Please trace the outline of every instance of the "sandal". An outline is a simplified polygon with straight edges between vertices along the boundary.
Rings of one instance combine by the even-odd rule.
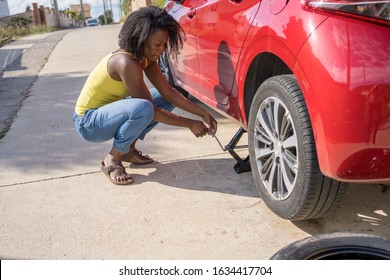
[[[142,152],[141,152],[137,150],[133,150],[135,151],[130,151],[129,153],[122,155],[122,161],[128,162],[139,165],[143,165],[153,163],[153,159],[151,158],[147,155],[142,155]]]
[[[127,174],[124,167],[120,165],[114,165],[106,166],[103,160],[100,165],[100,167],[103,172],[112,183],[118,185],[128,185],[134,182],[134,179],[130,177],[126,177]],[[112,178],[110,174],[114,172],[114,177],[115,179]],[[122,181],[118,180],[121,175],[124,181]]]

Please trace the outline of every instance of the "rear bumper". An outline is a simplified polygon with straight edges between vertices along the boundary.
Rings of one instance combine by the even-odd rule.
[[[294,70],[299,81],[308,106],[315,137],[321,171],[328,176],[342,181],[369,182],[390,182],[390,47],[388,43],[389,28],[355,20],[334,17],[326,20],[310,37],[298,55],[296,66]]]

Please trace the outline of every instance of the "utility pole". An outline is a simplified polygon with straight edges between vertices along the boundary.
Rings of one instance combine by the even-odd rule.
[[[85,16],[83,4],[82,0],[80,0],[81,12],[81,18],[83,25],[84,27],[86,23],[85,22]]]
[[[56,27],[60,27],[60,20],[58,8],[57,0],[53,0],[53,4],[54,8],[53,6],[55,13],[55,25]]]
[[[120,7],[119,5],[120,14],[120,18],[122,18],[122,14],[123,16],[122,11],[122,0],[119,0],[119,3]]]
[[[104,21],[105,25],[107,25],[107,21],[106,8],[106,2],[107,1],[103,0],[104,14]]]
[[[113,13],[112,4],[111,0],[110,1],[110,8],[112,20],[113,20]],[[108,2],[107,5],[108,7]],[[107,1],[108,0],[106,0],[106,1]]]
[[[119,21],[122,17],[122,0],[119,0]]]

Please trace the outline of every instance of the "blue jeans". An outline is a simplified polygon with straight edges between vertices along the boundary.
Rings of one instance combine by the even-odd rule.
[[[75,112],[73,117],[74,125],[79,135],[87,141],[96,142],[104,142],[113,138],[114,139],[113,146],[116,150],[122,153],[129,153],[130,145],[138,139],[143,139],[148,132],[157,125],[157,122],[153,121],[154,111],[153,105],[166,110],[170,111],[174,110],[174,106],[164,100],[156,89],[152,88],[150,90],[154,104],[147,100],[136,98],[126,98],[103,106],[95,109],[87,110],[83,116],[78,116]]]

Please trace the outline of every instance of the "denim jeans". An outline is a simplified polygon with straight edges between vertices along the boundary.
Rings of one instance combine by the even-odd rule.
[[[83,116],[78,116],[75,112],[73,117],[74,125],[79,135],[87,141],[96,142],[103,142],[114,138],[113,147],[118,151],[124,153],[128,152],[132,143],[139,139],[143,139],[148,132],[158,124],[153,120],[154,110],[153,104],[148,100],[136,98],[126,98],[121,100],[111,103],[95,109],[87,110]],[[154,105],[165,110],[172,111],[175,107],[164,100],[156,89],[150,89]]]

